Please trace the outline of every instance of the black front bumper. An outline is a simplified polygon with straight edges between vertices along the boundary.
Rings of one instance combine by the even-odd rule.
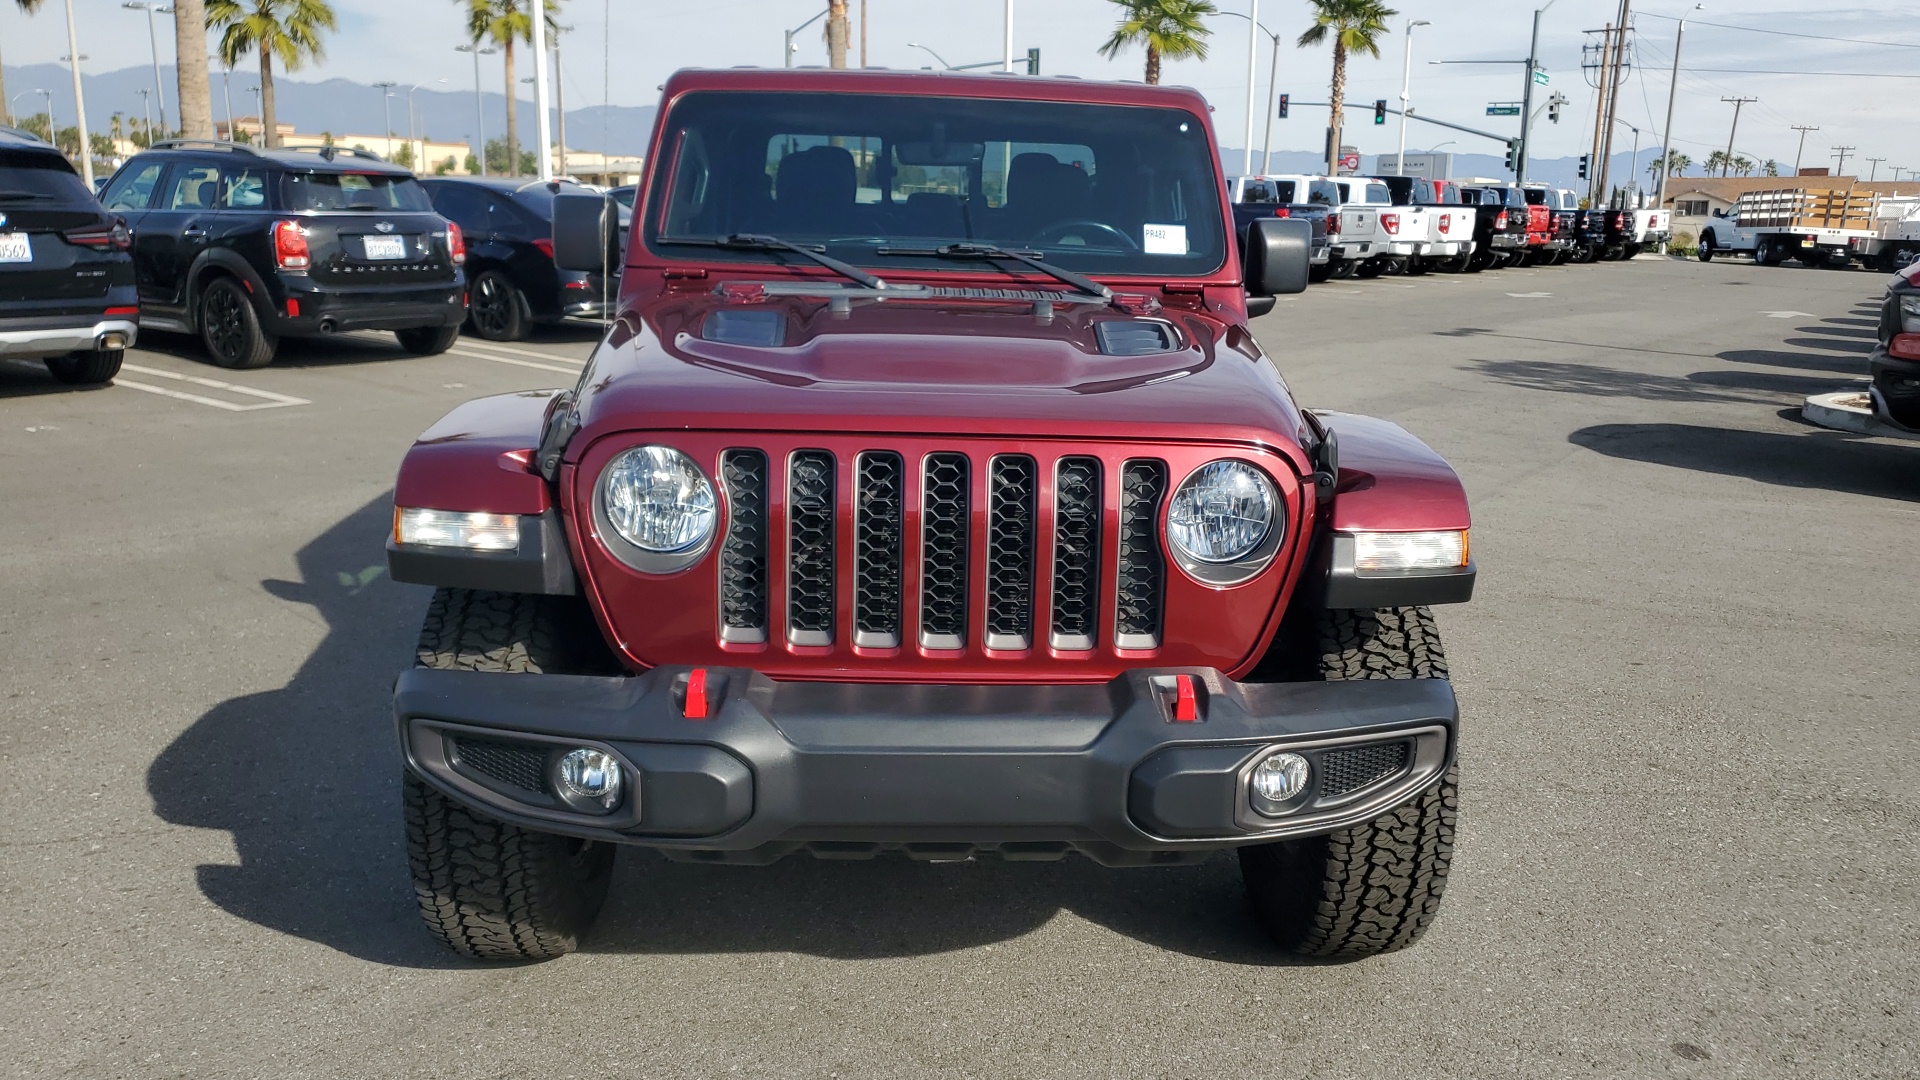
[[[1920,361],[1908,360],[1890,355],[1884,343],[1876,346],[1869,358],[1871,389],[1877,412],[1897,425],[1910,430],[1920,430]]]
[[[678,858],[763,863],[803,848],[828,857],[865,857],[890,848],[929,858],[962,858],[983,850],[1017,858],[1056,858],[1073,849],[1107,864],[1179,862],[1222,848],[1332,831],[1377,817],[1434,784],[1453,758],[1458,708],[1446,680],[1240,685],[1211,670],[1130,672],[1106,684],[985,686],[778,682],[747,669],[707,669],[709,720],[685,716],[689,670],[663,667],[630,679],[412,669],[395,688],[396,719],[408,766],[449,795],[492,816],[540,830],[653,847]],[[610,751],[623,762],[632,786],[621,807],[601,818],[567,810],[536,777],[560,755],[580,745]],[[1279,748],[1301,751],[1313,762],[1315,779],[1302,809],[1275,819],[1252,812],[1245,777],[1259,759]],[[1175,675],[1194,677],[1200,721],[1174,722]],[[523,768],[498,767],[518,752]]]

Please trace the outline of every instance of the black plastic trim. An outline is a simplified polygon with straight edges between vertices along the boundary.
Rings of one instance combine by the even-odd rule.
[[[1470,602],[1474,589],[1477,567],[1470,558],[1466,566],[1440,571],[1361,576],[1353,567],[1353,538],[1331,533],[1318,542],[1314,558],[1318,573],[1303,584],[1303,593],[1318,606],[1330,609],[1367,609],[1426,606]],[[1305,585],[1317,586],[1309,591]]]
[[[562,523],[556,510],[550,509],[539,515],[520,515],[520,548],[514,553],[464,551],[457,549],[398,544],[390,535],[386,545],[390,577],[396,582],[527,594],[572,595],[579,591]]]

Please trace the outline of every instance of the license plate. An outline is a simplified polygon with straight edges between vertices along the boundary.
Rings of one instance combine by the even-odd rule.
[[[363,241],[365,257],[370,260],[391,260],[404,259],[407,253],[405,239],[401,237],[381,236],[364,236]]]
[[[0,233],[0,263],[27,263],[32,261],[32,253],[28,234],[21,232]]]

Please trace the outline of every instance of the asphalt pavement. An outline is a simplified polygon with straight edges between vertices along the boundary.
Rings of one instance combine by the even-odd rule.
[[[1283,302],[1254,326],[1304,404],[1395,419],[1451,459],[1473,496],[1479,596],[1438,613],[1464,715],[1459,849],[1440,919],[1412,950],[1348,965],[1296,965],[1275,953],[1245,911],[1234,860],[1135,871],[1060,864],[785,861],[769,868],[678,865],[622,851],[611,901],[583,952],[545,965],[482,968],[448,956],[417,923],[402,854],[388,688],[410,655],[427,590],[387,581],[382,550],[396,465],[413,437],[462,399],[571,382],[595,340],[591,326],[414,359],[377,334],[290,345],[273,368],[236,373],[209,366],[190,340],[149,334],[114,388],[74,393],[32,365],[0,364],[0,1068],[5,1077],[1199,1077],[1899,1077],[1920,1070],[1920,837],[1911,792],[1920,778],[1914,612],[1920,609],[1920,446],[1812,428],[1795,416],[1801,397],[1863,381],[1881,275],[1643,258],[1629,263],[1330,283]]]

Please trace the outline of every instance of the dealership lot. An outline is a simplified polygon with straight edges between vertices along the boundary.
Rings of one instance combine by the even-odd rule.
[[[1906,566],[1920,506],[1916,447],[1810,428],[1792,415],[1802,397],[1863,380],[1881,275],[1642,259],[1630,263],[1329,283],[1282,301],[1254,327],[1306,405],[1384,415],[1426,439],[1459,469],[1475,502],[1476,602],[1440,612],[1465,720],[1460,850],[1443,915],[1412,950],[1347,966],[1287,966],[1230,902],[1239,877],[1227,857],[1198,867],[1119,871],[1089,865],[784,862],[764,869],[677,865],[623,851],[609,908],[582,953],[540,966],[482,969],[453,960],[418,926],[393,813],[399,770],[385,694],[410,655],[426,590],[387,582],[382,551],[395,464],[415,435],[460,400],[572,382],[594,343],[593,327],[563,328],[511,347],[463,339],[449,355],[412,358],[379,334],[290,343],[273,368],[234,373],[209,366],[189,339],[150,334],[113,388],[74,393],[31,364],[0,365],[1,545],[0,901],[15,922],[0,949],[0,1032],[7,1075],[195,1076],[1024,1075],[1200,1076],[1297,1064],[1349,1076],[1884,1075],[1909,1071],[1920,976],[1917,894],[1911,621],[1920,581]]]

